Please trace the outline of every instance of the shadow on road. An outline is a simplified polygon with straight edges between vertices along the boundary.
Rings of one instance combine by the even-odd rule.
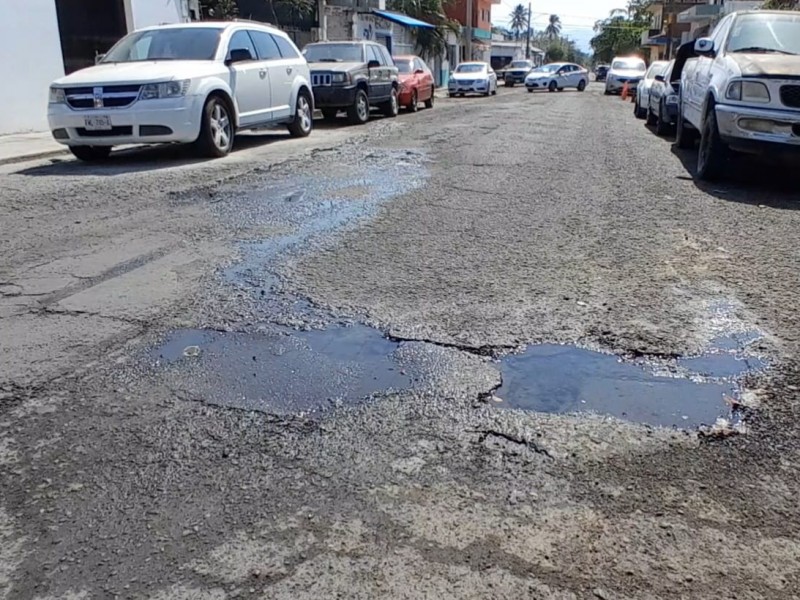
[[[38,177],[59,176],[113,176],[132,173],[145,172],[207,162],[214,159],[197,156],[189,144],[167,144],[130,147],[114,151],[106,161],[95,163],[86,163],[76,159],[53,158],[49,164],[18,170],[16,174]],[[288,134],[284,129],[275,129],[241,133],[236,136],[232,156],[238,152],[290,139]]]
[[[800,210],[800,170],[788,163],[752,155],[740,154],[731,158],[725,178],[715,182],[699,181],[696,176],[697,149],[684,150],[672,145],[671,151],[681,162],[689,175],[685,178],[692,180],[698,189],[708,194],[724,200],[746,204],[766,206],[772,208],[790,210]]]

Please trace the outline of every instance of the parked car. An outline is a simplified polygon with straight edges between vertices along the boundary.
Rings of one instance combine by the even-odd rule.
[[[333,120],[341,111],[345,111],[351,124],[363,124],[367,122],[372,108],[377,107],[388,117],[396,117],[399,110],[399,82],[398,69],[386,47],[378,43],[366,41],[348,41],[344,42],[319,42],[306,45],[303,53],[309,65],[316,106],[320,109],[326,119]]]
[[[420,101],[425,103],[425,108],[433,108],[434,103],[435,85],[433,75],[424,61],[418,56],[407,55],[393,57],[399,71],[399,94],[398,99],[400,106],[406,107],[409,111],[416,112]]]
[[[468,62],[459,64],[456,68],[450,75],[448,85],[448,95],[451,97],[458,95],[463,96],[468,93],[475,93],[482,94],[486,96],[497,94],[497,78],[496,74],[489,64],[484,62]]]
[[[638,57],[618,57],[613,60],[606,77],[605,94],[607,95],[620,93],[627,83],[630,92],[634,92],[636,89],[640,80],[644,77],[647,69],[645,61]]]
[[[48,121],[53,137],[81,160],[92,161],[106,159],[115,145],[169,142],[193,143],[204,156],[219,157],[230,153],[237,131],[273,124],[285,124],[293,136],[306,136],[312,131],[313,99],[307,64],[287,34],[270,26],[247,22],[223,23],[203,22],[145,28],[125,36],[94,66],[83,69],[54,81],[49,90]]]
[[[589,71],[577,64],[567,63],[550,63],[536,68],[529,73],[525,80],[525,86],[529,92],[546,89],[551,92],[562,91],[568,87],[574,87],[579,91],[584,91],[589,82]]]
[[[516,60],[511,62],[504,72],[504,85],[507,87],[512,87],[517,83],[524,83],[526,75],[534,68],[534,63],[529,60]]]
[[[668,61],[654,61],[647,70],[644,77],[637,87],[634,108],[634,113],[637,118],[642,119],[646,117],[649,104],[649,99],[650,89],[657,76],[663,74],[669,63]]]
[[[650,88],[647,120],[649,125],[655,126],[657,135],[663,136],[672,132],[677,122],[681,75],[688,59],[694,57],[694,42],[690,42],[681,46],[676,53],[676,58],[670,62],[663,74],[657,76]]]
[[[688,60],[681,77],[680,100],[675,144],[682,148],[690,147],[699,135],[700,142],[697,164],[697,177],[708,180],[721,177],[724,173],[727,159],[731,151],[752,152],[771,155],[787,153],[800,154],[800,17],[800,11],[758,11],[733,12],[721,20],[709,37],[698,39],[694,45],[698,57]]]
[[[595,77],[596,82],[602,82],[606,81],[607,74],[610,67],[607,65],[599,65],[594,69]]]

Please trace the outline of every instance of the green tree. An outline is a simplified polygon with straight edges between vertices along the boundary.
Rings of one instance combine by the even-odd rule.
[[[552,40],[558,38],[561,32],[562,26],[559,15],[551,14],[549,17],[549,21],[548,25],[545,30],[545,34]]]
[[[767,0],[763,6],[764,9],[777,10],[794,10],[800,8],[800,0]]]
[[[596,62],[610,62],[614,56],[635,52],[640,49],[642,32],[650,27],[650,17],[646,10],[645,0],[630,0],[627,9],[617,9],[611,12],[607,18],[596,22],[594,29],[596,35],[590,40]]]
[[[434,29],[422,28],[416,28],[412,29],[418,51],[423,58],[431,58],[441,54],[446,50],[448,32],[458,33],[460,29],[458,23],[450,19],[444,13],[444,3],[448,0],[389,0],[388,5],[389,9],[404,13],[414,18],[434,25]]]
[[[316,0],[272,0],[271,6],[276,25],[286,25],[286,23],[280,23],[274,9],[274,5],[283,5],[289,12],[291,25],[296,26],[298,20],[305,16],[312,14],[316,9]]]
[[[204,0],[201,4],[201,13],[216,20],[230,20],[238,17],[238,5],[236,0]]]
[[[528,11],[523,4],[519,4],[514,7],[511,14],[510,29],[513,33],[516,40],[519,40],[521,32],[526,31],[528,27],[529,19]]]

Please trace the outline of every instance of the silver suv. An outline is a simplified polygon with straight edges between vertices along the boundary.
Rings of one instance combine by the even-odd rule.
[[[313,98],[308,65],[288,36],[278,29],[257,22],[199,22],[148,28],[133,32],[120,40],[96,65],[73,73],[54,82],[51,87],[48,115],[52,136],[84,161],[106,159],[114,145],[168,142],[193,143],[203,155],[217,157],[226,155],[232,148],[236,131],[274,124],[285,124],[293,136],[307,136],[312,130]]]

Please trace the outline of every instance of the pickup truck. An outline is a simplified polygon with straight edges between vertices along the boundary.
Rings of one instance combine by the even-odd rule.
[[[709,181],[724,176],[728,165],[728,159],[733,151],[773,155],[788,153],[800,157],[800,11],[760,11],[735,12],[725,17],[716,27],[710,37],[699,38],[695,43],[696,57],[687,61],[681,77],[676,139],[677,147],[690,148],[698,137],[700,142],[697,164],[697,177]]]

